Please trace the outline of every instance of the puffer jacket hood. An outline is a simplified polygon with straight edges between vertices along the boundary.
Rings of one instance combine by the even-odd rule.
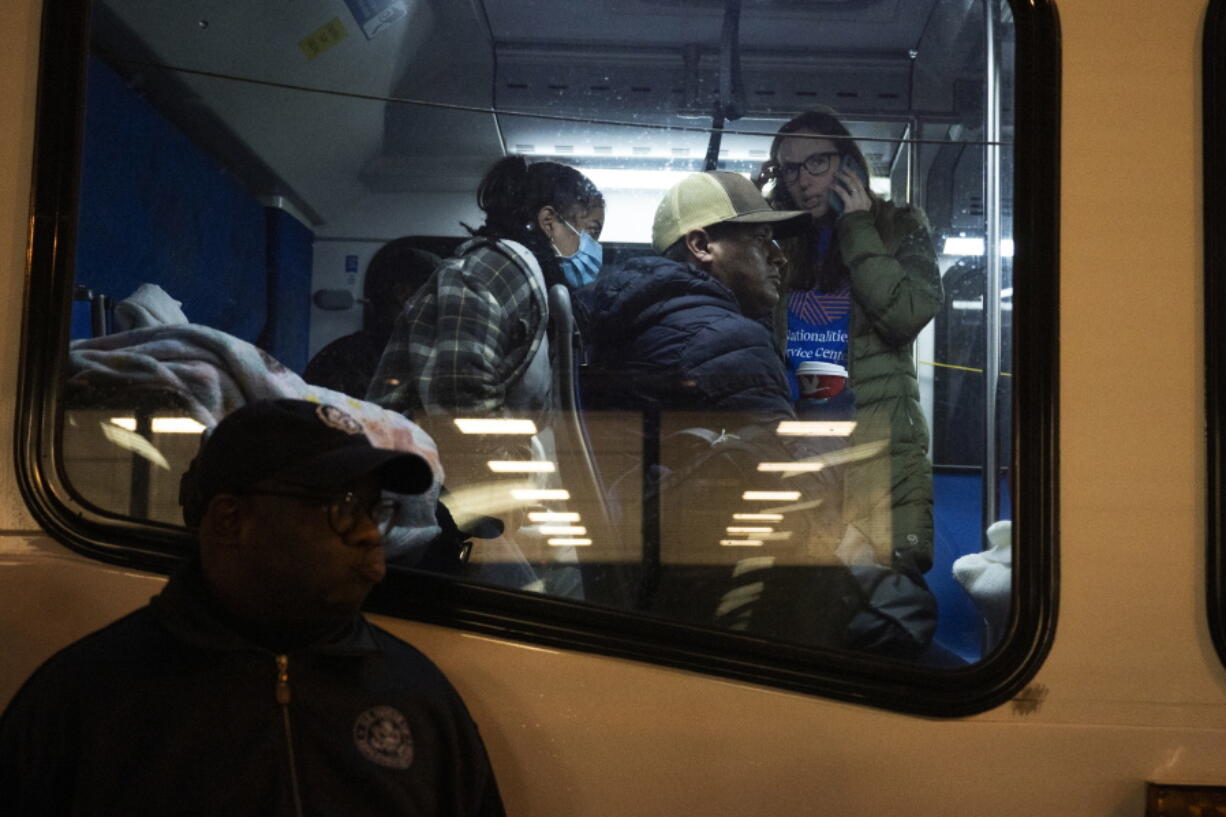
[[[602,275],[595,285],[576,294],[585,321],[593,369],[619,374],[625,382],[612,391],[625,395],[620,406],[653,404],[664,410],[740,412],[759,420],[789,419],[793,413],[782,359],[767,324],[743,316],[734,294],[723,284],[699,268],[660,257],[636,258]]]

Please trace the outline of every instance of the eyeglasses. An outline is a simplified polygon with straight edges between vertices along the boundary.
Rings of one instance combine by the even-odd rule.
[[[305,500],[325,508],[329,525],[333,532],[343,539],[352,533],[359,526],[363,513],[373,522],[381,534],[386,534],[399,514],[400,503],[396,500],[379,496],[367,502],[352,491],[348,491],[338,496],[322,496],[306,493],[287,491],[257,490],[247,490],[243,494],[256,495],[277,496]]]
[[[777,175],[785,182],[794,182],[798,177],[802,166],[806,172],[813,176],[820,176],[830,171],[833,158],[840,155],[837,151],[814,153],[799,163],[782,163],[777,166]]]

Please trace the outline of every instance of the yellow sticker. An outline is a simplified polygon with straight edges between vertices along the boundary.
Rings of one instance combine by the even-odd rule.
[[[333,19],[316,30],[299,42],[299,46],[308,59],[313,59],[331,48],[346,38],[348,33],[339,17]]]

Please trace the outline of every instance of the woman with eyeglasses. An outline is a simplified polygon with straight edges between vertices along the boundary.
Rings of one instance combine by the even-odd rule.
[[[915,207],[883,200],[870,191],[866,159],[842,122],[829,111],[811,111],[793,118],[776,133],[760,183],[774,182],[766,197],[776,208],[804,210],[812,216],[801,234],[781,242],[789,263],[774,316],[775,328],[794,378],[800,364],[811,360],[839,364],[849,371],[847,399],[857,425],[852,444],[888,441],[888,458],[870,457],[846,467],[844,516],[848,523],[841,553],[846,561],[898,566],[900,559],[922,572],[931,566],[933,541],[931,464],[928,458],[928,429],[921,409],[913,352],[914,339],[939,310],[942,300],[941,282],[926,217]]]

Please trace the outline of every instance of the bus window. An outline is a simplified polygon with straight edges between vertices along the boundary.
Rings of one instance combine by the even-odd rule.
[[[34,246],[49,283],[33,295],[49,317],[27,364],[40,387],[36,502],[49,527],[86,553],[161,569],[186,555],[177,486],[203,433],[234,407],[262,397],[297,397],[338,405],[382,430],[380,442],[427,450],[441,478],[388,536],[389,575],[372,602],[381,611],[942,715],[988,706],[1035,668],[1050,634],[1053,560],[1057,51],[1052,9],[992,0],[604,3],[559,1],[310,0],[291,15],[261,4],[220,2],[194,7],[137,0],[100,0],[51,14],[43,76],[79,89],[80,105],[44,94],[38,191],[70,229],[67,252]],[[342,393],[302,375],[324,346],[360,378]],[[703,171],[722,209],[702,210],[684,190]],[[412,252],[413,286],[399,291],[394,264],[385,245]]]
[[[1213,149],[1226,138],[1226,63],[1221,54],[1221,44],[1226,41],[1226,7],[1216,0],[1209,4],[1204,27],[1203,55],[1205,250],[1206,372],[1207,418],[1209,427],[1207,468],[1210,497],[1207,554],[1207,607],[1211,634],[1220,658],[1226,662],[1226,559],[1223,554],[1223,511],[1226,507],[1225,482],[1223,469],[1226,455],[1222,440],[1223,414],[1226,409],[1226,394],[1223,390],[1222,376],[1226,346],[1226,334],[1221,317],[1226,314],[1226,291],[1220,279],[1226,270],[1226,246],[1221,238],[1226,216],[1226,204],[1220,190],[1221,180],[1226,177],[1226,169],[1219,151]]]

